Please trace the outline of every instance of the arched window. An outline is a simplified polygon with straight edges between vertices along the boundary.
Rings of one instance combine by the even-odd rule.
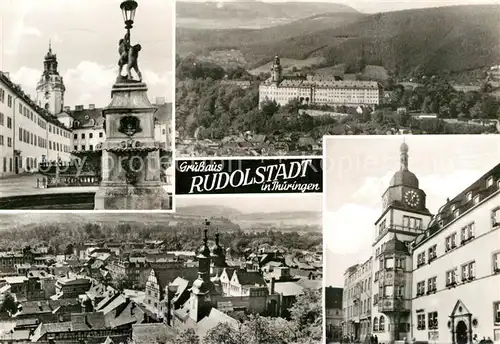
[[[384,326],[385,328],[385,320],[384,316],[380,316],[379,325],[379,331],[385,331]]]
[[[378,320],[376,316],[373,320],[373,332],[377,332],[378,330]]]

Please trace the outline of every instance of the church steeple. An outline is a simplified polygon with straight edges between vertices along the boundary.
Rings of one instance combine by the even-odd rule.
[[[400,170],[403,171],[408,171],[408,152],[409,148],[407,144],[406,144],[404,140],[400,147]]]
[[[38,105],[44,108],[51,113],[55,115],[61,113],[64,105],[64,96],[65,88],[62,76],[59,75],[58,66],[57,55],[53,53],[52,48],[51,41],[49,40],[48,50],[44,58],[44,69],[36,88],[37,96],[36,98]]]

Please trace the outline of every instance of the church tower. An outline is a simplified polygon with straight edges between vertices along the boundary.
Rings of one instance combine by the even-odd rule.
[[[49,44],[49,49],[44,60],[44,70],[36,88],[37,97],[36,95],[37,104],[54,115],[56,115],[62,112],[64,104],[64,98],[65,88],[62,76],[59,75],[57,57],[52,51],[50,41]]]
[[[408,337],[410,331],[412,271],[412,260],[408,244],[425,231],[431,219],[431,214],[426,207],[426,194],[419,186],[419,180],[409,169],[409,147],[404,141],[400,147],[400,168],[392,177],[389,186],[382,196],[382,213],[375,223],[373,250],[372,281],[373,279],[372,296],[373,304],[371,325],[377,329],[377,336],[380,342],[393,342]]]
[[[227,267],[226,259],[225,257],[225,253],[219,242],[219,234],[218,231],[215,235],[215,246],[213,246],[211,250],[212,270],[212,274],[219,277],[225,267]]]
[[[282,67],[280,63],[280,58],[277,56],[275,56],[275,58],[272,69],[271,70],[271,76],[272,82],[278,83],[279,84],[281,82],[282,78]]]
[[[208,229],[204,229],[204,235],[203,244],[198,251],[197,258],[199,266],[198,269],[198,278],[193,283],[191,290],[190,308],[189,315],[193,321],[197,322],[209,314],[210,310],[212,307],[212,300],[211,298],[214,293],[214,286],[210,279],[210,250],[208,246],[208,239],[207,235]]]

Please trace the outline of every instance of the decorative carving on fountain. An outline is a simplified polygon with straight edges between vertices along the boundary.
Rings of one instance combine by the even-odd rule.
[[[131,152],[128,156],[128,158],[121,161],[121,166],[125,173],[125,178],[126,182],[134,186],[137,184],[139,177],[139,171],[143,168],[142,164],[144,156],[139,155],[135,155]]]
[[[140,126],[140,119],[134,116],[125,116],[120,119],[120,125],[118,131],[130,137],[131,136],[142,131],[142,129]]]

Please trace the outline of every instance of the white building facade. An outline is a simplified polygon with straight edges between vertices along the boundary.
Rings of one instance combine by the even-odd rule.
[[[484,337],[500,342],[500,165],[496,167],[442,207],[436,215],[425,234],[414,241],[413,268],[412,336],[418,340],[459,344],[471,343],[475,334],[479,340]]]
[[[372,286],[372,260],[370,257],[365,263],[350,267],[345,274],[345,282],[343,300],[343,311],[344,317],[343,334],[351,337],[356,340],[364,341],[365,337],[371,333]]]
[[[378,343],[391,343],[398,341],[414,339],[418,342],[464,344],[472,343],[474,336],[500,342],[500,164],[495,167],[454,198],[450,200],[433,216],[427,209],[425,192],[419,188],[418,178],[408,170],[408,145],[401,145],[401,169],[394,174],[389,187],[383,195],[383,213],[375,222],[375,239],[373,245],[373,275],[371,321],[372,334],[378,337]],[[351,285],[352,271],[346,278],[346,287]],[[354,271],[360,270],[356,265]],[[346,323],[349,317],[344,316]]]
[[[308,104],[325,105],[368,106],[374,106],[382,103],[384,95],[383,88],[378,82],[372,81],[346,81],[324,80],[313,80],[310,76],[306,79],[299,79],[283,78],[282,73],[282,69],[279,57],[276,57],[272,69],[272,76],[259,85],[259,104],[266,100],[275,101],[280,105],[286,105],[292,100],[298,100],[302,103]]]

